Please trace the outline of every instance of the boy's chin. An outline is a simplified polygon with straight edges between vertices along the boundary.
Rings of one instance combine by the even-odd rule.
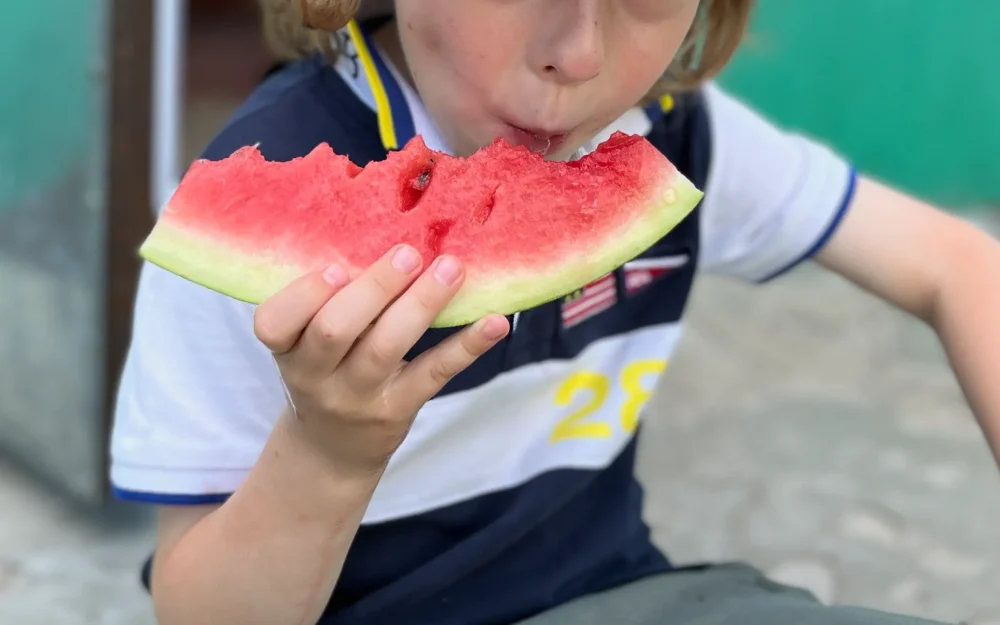
[[[551,150],[539,150],[536,146],[526,145],[501,134],[483,143],[483,147],[490,144],[499,139],[504,139],[507,143],[527,149],[541,155],[545,161],[567,161],[574,160],[582,144],[580,140],[562,142],[559,146]]]
[[[574,144],[563,147],[558,152],[548,156],[546,156],[546,160],[553,161],[568,161],[575,160],[581,145],[575,142]]]
[[[467,142],[454,152],[457,157],[468,158],[481,149],[488,146],[501,139],[512,145],[518,145],[527,149],[540,153],[537,149],[532,149],[533,146],[525,145],[516,139],[502,133],[489,133],[481,135],[478,141],[472,142]],[[556,149],[541,154],[545,161],[569,161],[574,159],[579,149],[585,141],[574,138],[561,143]]]

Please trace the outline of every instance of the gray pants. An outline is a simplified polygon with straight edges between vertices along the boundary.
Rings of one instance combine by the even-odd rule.
[[[524,621],[519,625],[941,625],[923,619],[894,615],[864,608],[840,606],[824,606],[806,591],[781,585],[769,580],[757,570],[743,564],[726,564],[684,570],[651,577],[614,589],[581,598]]]

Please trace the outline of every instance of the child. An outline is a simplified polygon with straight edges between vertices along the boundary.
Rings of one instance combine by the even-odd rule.
[[[707,80],[727,62],[746,25],[753,0],[395,0],[393,14],[345,23],[357,4],[335,0],[265,0],[270,37],[280,49],[306,56],[269,76],[206,149],[212,160],[254,143],[273,161],[303,156],[323,141],[363,166],[420,133],[429,146],[464,156],[499,136],[557,159],[576,158],[615,130],[644,135],[707,194],[699,207],[669,235],[593,288],[601,295],[557,301],[508,317],[493,314],[464,329],[428,330],[429,322],[463,283],[462,258],[421,258],[409,247],[396,248],[358,277],[337,266],[303,277],[255,309],[147,265],[142,271],[132,344],[120,387],[113,440],[112,478],[118,496],[159,505],[160,529],[149,584],[162,625],[288,624],[487,625],[754,623],[913,623],[918,621],[865,610],[822,606],[806,593],[773,584],[745,565],[677,569],[654,547],[641,517],[642,492],[633,474],[638,416],[679,337],[685,304],[697,269],[762,283],[810,258],[925,320],[938,331],[994,450],[1000,449],[1000,389],[990,377],[1000,370],[1000,246],[971,226],[856,173],[838,154],[804,137],[780,131]]]

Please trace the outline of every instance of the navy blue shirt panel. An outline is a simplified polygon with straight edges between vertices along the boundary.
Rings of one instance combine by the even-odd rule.
[[[636,443],[634,439],[612,464],[601,471],[559,470],[546,473],[521,486],[406,519],[362,527],[353,543],[323,625],[358,625],[372,623],[455,625],[498,625],[519,620],[578,597],[670,569],[669,561],[651,542],[648,528],[642,520],[642,489],[633,475]]]

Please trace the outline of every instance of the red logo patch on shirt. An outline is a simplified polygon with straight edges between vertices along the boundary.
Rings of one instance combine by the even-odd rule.
[[[616,277],[614,273],[610,273],[565,297],[561,305],[563,327],[568,328],[574,326],[614,306],[617,301]]]
[[[614,272],[605,275],[582,288],[566,296],[561,303],[562,322],[564,328],[570,328],[611,308],[618,302],[616,274]],[[660,258],[640,259],[625,264],[623,271],[626,294],[631,295],[639,292],[658,279],[675,269],[686,265],[690,257],[685,254]]]
[[[627,294],[632,295],[642,290],[655,281],[675,269],[686,265],[689,260],[689,255],[679,255],[659,258],[639,259],[629,262],[624,266],[625,288]]]

